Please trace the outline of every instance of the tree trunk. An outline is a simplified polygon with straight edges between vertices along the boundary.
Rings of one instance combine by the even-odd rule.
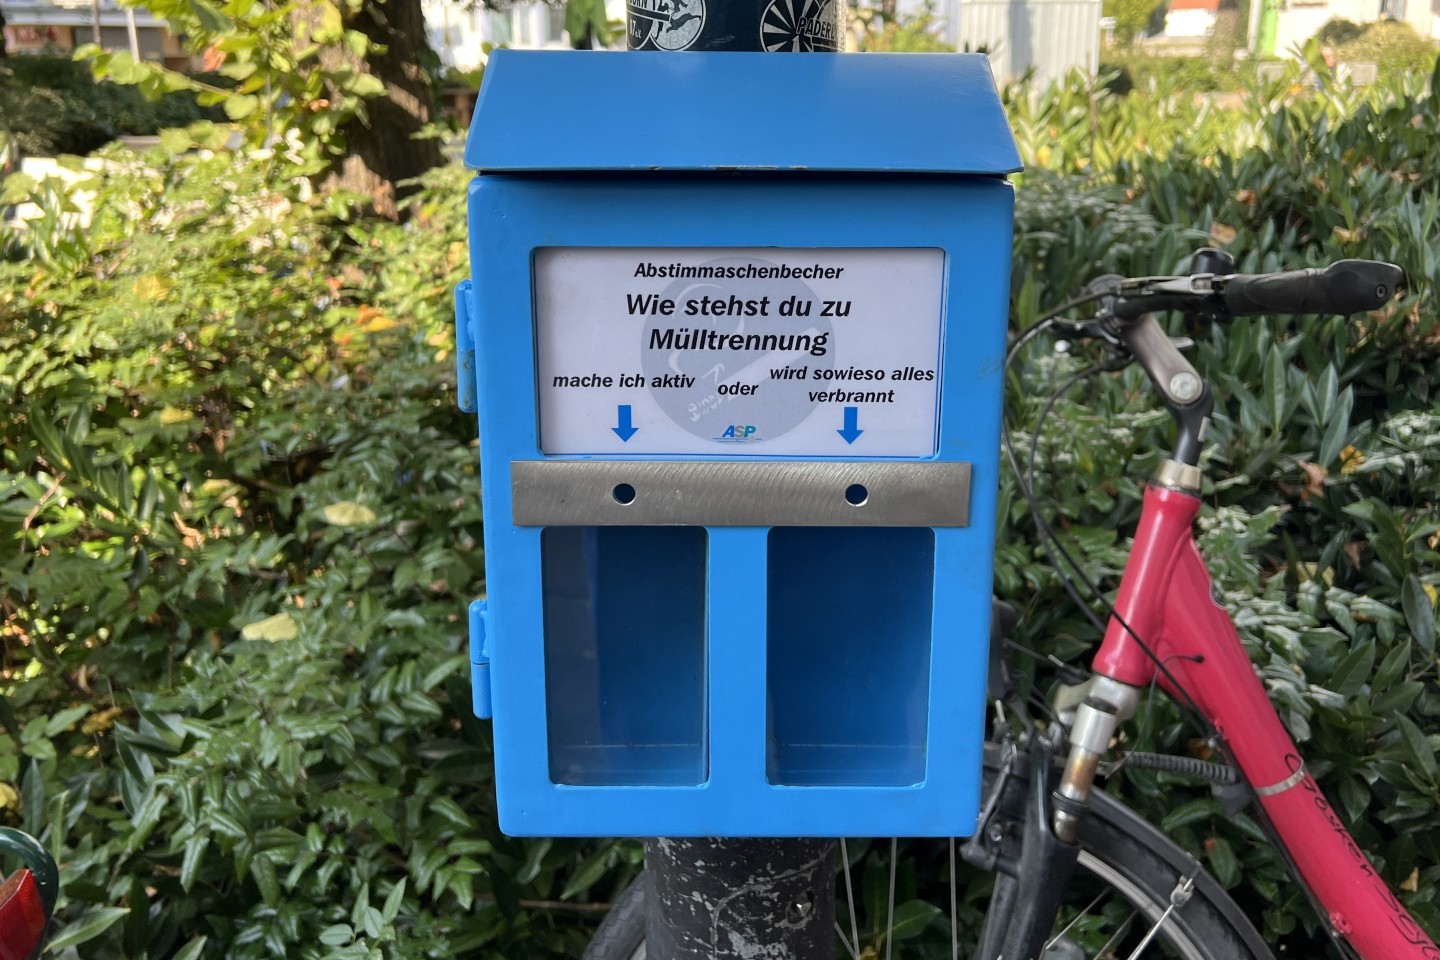
[[[366,102],[368,119],[353,118],[341,128],[347,153],[325,179],[321,188],[354,191],[370,197],[376,215],[393,220],[400,219],[403,200],[416,188],[398,186],[443,162],[438,139],[413,139],[431,120],[432,92],[429,77],[420,65],[433,59],[426,37],[420,0],[367,0],[360,12],[348,19],[347,27],[364,33],[372,42],[386,47],[384,53],[373,53],[361,62],[341,44],[326,45],[319,56],[323,70],[351,69],[372,74],[384,83],[387,92]]]

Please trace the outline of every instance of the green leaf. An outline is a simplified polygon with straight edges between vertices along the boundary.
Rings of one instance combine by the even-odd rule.
[[[234,94],[226,98],[223,103],[224,110],[228,118],[234,121],[240,121],[254,114],[259,107],[260,103],[259,97],[247,94]]]
[[[370,39],[363,32],[356,30],[346,30],[343,39],[344,45],[351,55],[357,59],[365,56],[370,47]]]
[[[1437,763],[1434,750],[1427,738],[1414,721],[1404,714],[1396,714],[1395,719],[1407,751],[1415,764],[1431,778],[1435,777],[1437,770]]]
[[[211,828],[213,832],[232,839],[239,840],[244,839],[247,835],[247,829],[236,818],[225,812],[218,809],[212,809],[205,815],[205,820]]]
[[[267,906],[273,907],[279,904],[281,897],[281,891],[274,865],[267,855],[261,854],[253,858],[250,864],[251,874],[261,894],[262,899]]]
[[[45,810],[47,793],[39,761],[32,759],[27,765],[21,784],[22,806],[22,826],[25,831],[36,836],[40,835],[46,825],[46,815]]]
[[[367,936],[372,939],[379,939],[382,935],[384,924],[380,911],[367,904],[361,912],[361,924]]]
[[[1368,807],[1371,794],[1369,787],[1359,777],[1351,776],[1345,776],[1339,781],[1338,794],[1348,819],[1353,823],[1358,821]]]
[[[110,55],[106,68],[110,78],[121,84],[136,84],[149,73],[146,65],[136,61],[128,51],[118,51]]]
[[[133,852],[143,847],[158,824],[170,797],[168,793],[155,789],[153,785],[141,806],[132,819],[133,829],[126,841],[126,849]]]
[[[322,515],[326,522],[336,526],[367,526],[373,524],[377,521],[377,517],[373,510],[362,504],[352,501],[342,501],[330,504],[323,508]]]
[[[1374,641],[1369,641],[1348,653],[1335,668],[1335,672],[1328,686],[1334,692],[1348,699],[1359,693],[1369,679],[1373,668],[1376,655],[1376,646]]]
[[[1222,886],[1229,887],[1233,886],[1240,880],[1240,867],[1232,847],[1224,838],[1216,837],[1206,841],[1207,853],[1213,873]]]
[[[561,900],[566,900],[591,887],[603,877],[610,865],[614,848],[606,846],[587,857],[569,878],[560,897]]]
[[[224,34],[232,32],[236,26],[235,22],[207,0],[188,0],[190,10],[202,29],[214,34]]]
[[[429,691],[433,689],[450,676],[469,665],[468,659],[463,656],[457,656],[442,661],[429,671],[421,681],[419,689],[423,691]]]
[[[1427,655],[1433,655],[1435,651],[1435,609],[1422,583],[1416,575],[1410,574],[1405,577],[1401,592],[1402,607],[1407,625],[1415,641]]]
[[[910,939],[921,934],[929,923],[941,913],[940,908],[926,901],[914,899],[896,906],[890,933],[891,939],[897,941]]]
[[[48,944],[47,951],[53,954],[89,941],[102,934],[130,912],[127,908],[109,907],[101,907],[88,910],[73,922],[65,926]]]
[[[544,858],[553,847],[553,840],[546,838],[535,839],[526,843],[526,859],[520,868],[514,875],[515,882],[523,886],[532,883],[539,874],[542,868]]]
[[[1386,716],[1397,711],[1404,712],[1410,711],[1424,689],[1424,684],[1419,681],[1403,681],[1393,685],[1383,692],[1377,692],[1373,699],[1372,707],[1377,716]]]
[[[333,43],[341,38],[344,31],[344,24],[340,9],[331,0],[322,0],[317,5],[319,13],[318,22],[314,29],[313,36],[316,42],[323,44]]]
[[[193,836],[184,843],[180,876],[181,887],[188,893],[192,889],[200,866],[209,843],[209,836]]]
[[[1214,817],[1219,811],[1218,805],[1211,799],[1202,798],[1190,801],[1175,808],[1166,813],[1161,823],[1162,830],[1168,833],[1180,827],[1203,820]]]
[[[172,960],[197,960],[202,955],[205,946],[208,940],[207,936],[202,935],[193,939],[189,942],[179,951],[173,956]]]
[[[324,945],[335,947],[348,945],[354,940],[354,933],[352,927],[348,924],[334,924],[322,930],[317,939]]]
[[[1279,349],[1271,349],[1264,374],[1263,384],[1267,406],[1267,412],[1270,425],[1277,431],[1283,427],[1287,402],[1287,393],[1289,364],[1284,352]]]
[[[82,718],[91,712],[91,705],[83,704],[60,711],[49,718],[45,725],[45,734],[49,737],[54,737],[67,730]]]
[[[392,923],[396,918],[403,903],[408,879],[403,876],[387,896],[381,911],[382,921],[387,924]]]
[[[1372,684],[1372,698],[1391,688],[1406,672],[1409,666],[1412,647],[1411,641],[1407,639],[1390,650],[1374,673]]]
[[[377,97],[383,95],[386,91],[385,84],[378,78],[369,74],[355,74],[343,87],[346,92],[354,96],[365,98]]]
[[[1354,400],[1353,390],[1348,386],[1340,395],[1325,425],[1325,430],[1317,457],[1320,466],[1328,468],[1333,464],[1347,444],[1350,433],[1350,422]]]
[[[295,620],[287,613],[282,613],[248,624],[241,629],[242,638],[249,641],[262,640],[272,642],[280,642],[292,640],[298,635],[298,627]]]

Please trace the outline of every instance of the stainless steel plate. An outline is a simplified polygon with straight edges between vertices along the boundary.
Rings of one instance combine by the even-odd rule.
[[[798,526],[894,526],[967,527],[972,465],[962,462],[549,461],[513,461],[512,466],[513,523],[518,526],[601,525]]]

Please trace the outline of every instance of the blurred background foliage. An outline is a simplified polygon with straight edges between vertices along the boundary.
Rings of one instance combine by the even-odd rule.
[[[88,66],[66,58],[46,56],[27,56],[0,59],[0,138],[13,138],[20,152],[32,155],[87,154],[122,136],[152,135],[165,128],[182,127],[201,119],[222,120],[224,111],[201,107],[192,93],[171,93],[151,102],[134,86],[95,83]]]
[[[215,128],[202,126],[140,156],[113,147],[73,185],[11,177],[0,203],[38,202],[42,219],[0,234],[0,580],[0,817],[42,836],[64,870],[56,953],[102,958],[572,957],[639,862],[630,842],[506,839],[495,829],[487,726],[471,718],[464,608],[485,590],[474,421],[456,410],[450,288],[466,274],[463,169],[446,165],[424,176],[401,224],[366,216],[367,197],[314,190],[303,158],[216,149]],[[1410,280],[1400,300],[1369,317],[1247,321],[1193,332],[1196,357],[1220,394],[1201,531],[1255,661],[1326,791],[1388,880],[1434,934],[1440,934],[1440,689],[1436,682],[1435,609],[1440,539],[1440,338],[1436,302],[1440,271],[1440,78],[1404,76],[1365,91],[1300,85],[1298,66],[1288,78],[1247,87],[1243,109],[1222,109],[1172,77],[1126,95],[1078,77],[1051,89],[1010,88],[1004,97],[1028,167],[1018,186],[1012,323],[1021,327],[1101,273],[1172,274],[1198,245],[1227,247],[1246,271],[1294,268],[1354,255],[1399,262]],[[1134,371],[1089,382],[1060,401],[1050,423],[1034,423],[1044,396],[1082,359],[1039,345],[1011,375],[1008,415],[1022,443],[1036,442],[1044,512],[1096,577],[1112,590],[1146,476],[1167,445],[1168,428]],[[1312,957],[1327,949],[1309,907],[1247,817],[1226,817],[1206,793],[1154,774],[1129,773],[1110,785],[1207,862],[1280,951]],[[1022,643],[1079,661],[1096,639],[1064,596],[1008,476],[1003,485],[996,589],[1023,611]],[[1152,706],[1143,741],[1154,749],[1203,750],[1162,703]],[[93,221],[75,216],[80,192],[93,193]],[[879,849],[865,852],[861,872],[885,870]]]

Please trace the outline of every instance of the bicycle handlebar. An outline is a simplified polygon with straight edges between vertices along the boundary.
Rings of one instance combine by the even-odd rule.
[[[1197,272],[1188,276],[1125,279],[1114,275],[1100,278],[1091,284],[1089,298],[1101,301],[1095,320],[1060,324],[1062,336],[1105,339],[1125,357],[1139,362],[1169,407],[1179,427],[1173,460],[1194,466],[1199,460],[1200,444],[1214,403],[1210,388],[1160,327],[1154,314],[1166,310],[1209,315],[1221,321],[1238,316],[1272,313],[1328,313],[1347,314],[1380,308],[1390,301],[1404,274],[1395,264],[1363,260],[1340,260],[1326,267],[1265,274],[1233,274],[1233,260],[1226,253],[1208,248],[1196,252],[1193,262]]]
[[[1389,301],[1399,283],[1403,280],[1403,273],[1397,266],[1383,262],[1351,259],[1338,261],[1326,267],[1257,275],[1238,274],[1216,280],[1226,312],[1232,316],[1272,313],[1303,313],[1348,314],[1377,309]]]
[[[1348,314],[1376,309],[1388,302],[1403,279],[1401,268],[1386,262],[1350,259],[1338,261],[1326,267],[1264,274],[1230,274],[1200,273],[1190,276],[1122,279],[1115,282],[1109,313],[1120,321],[1133,321],[1148,313],[1170,310],[1193,314],[1210,314],[1219,319],[1270,313],[1293,314],[1318,313]]]

